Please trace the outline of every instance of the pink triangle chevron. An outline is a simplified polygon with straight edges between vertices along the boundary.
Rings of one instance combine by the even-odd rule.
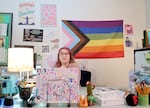
[[[68,37],[65,37],[69,39],[68,42],[66,42],[64,46],[69,46],[71,48],[75,46],[79,41],[80,40],[75,34],[73,37],[72,33],[71,33],[66,29],[70,29],[69,28],[65,29],[63,26],[62,31],[65,35],[66,36]]]
[[[64,46],[65,46],[69,47],[72,51],[74,55],[78,53],[80,49],[84,47],[88,42],[89,40],[87,36],[86,36],[82,33],[68,21],[63,20],[62,23],[62,31],[65,36],[69,39],[65,44]],[[62,42],[66,42],[64,41],[68,39],[64,38],[63,37]]]

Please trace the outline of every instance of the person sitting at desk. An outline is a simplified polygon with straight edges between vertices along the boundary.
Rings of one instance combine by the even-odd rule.
[[[81,74],[79,66],[77,64],[71,51],[68,47],[61,47],[58,52],[57,59],[57,61],[54,67],[59,68],[78,68],[80,73],[79,74],[79,78],[78,76],[79,80],[78,78],[80,84],[80,82]]]
[[[78,67],[77,63],[75,61],[70,49],[67,47],[63,47],[59,49],[57,57],[57,61],[54,67],[66,67],[67,68]]]

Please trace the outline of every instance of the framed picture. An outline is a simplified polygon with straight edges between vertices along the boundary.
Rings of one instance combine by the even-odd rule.
[[[33,48],[34,51],[34,46],[28,45],[16,45],[13,47],[25,48]]]
[[[146,29],[145,31],[144,29],[144,34],[143,47],[148,48],[150,47],[150,29]]]
[[[13,17],[13,13],[0,13],[0,66],[7,66],[8,60],[8,48],[11,47],[12,32],[12,27]]]
[[[41,29],[24,29],[24,34],[23,41],[37,42],[42,42],[43,40],[43,30]]]

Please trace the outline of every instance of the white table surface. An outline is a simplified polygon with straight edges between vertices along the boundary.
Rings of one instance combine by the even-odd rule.
[[[150,108],[150,106],[138,106],[138,105],[133,107],[131,106],[125,105],[121,105],[107,106],[101,106],[97,104],[93,105],[95,106],[86,107],[89,108]],[[22,101],[19,97],[19,95],[16,95],[14,98],[14,103],[13,108],[24,108],[20,106],[20,104]],[[66,105],[59,104],[57,105],[51,105],[50,108],[59,108],[59,107],[63,108],[67,108]],[[42,103],[38,104],[37,104],[32,107],[34,108],[42,108],[46,107],[46,104]],[[86,95],[86,87],[81,87],[80,90],[80,94],[82,95]],[[79,108],[76,104],[71,104],[71,107],[69,108]],[[3,108],[3,106],[0,106],[0,108]],[[80,108],[84,108],[85,107],[80,107]]]

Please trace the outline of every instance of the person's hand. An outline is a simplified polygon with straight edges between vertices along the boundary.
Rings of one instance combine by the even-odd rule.
[[[74,68],[79,66],[75,63],[70,63],[68,67],[70,68]]]

